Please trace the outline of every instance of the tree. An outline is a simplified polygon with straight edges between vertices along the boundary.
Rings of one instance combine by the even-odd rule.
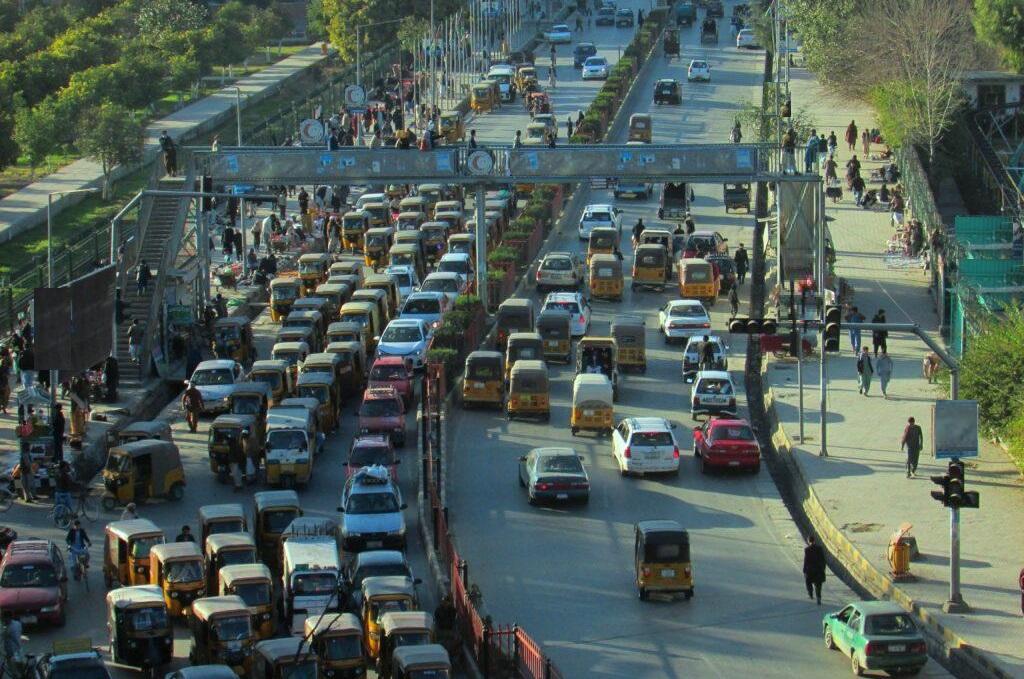
[[[87,111],[80,122],[77,143],[78,149],[85,155],[96,159],[101,163],[104,176],[103,195],[105,199],[109,197],[111,185],[111,173],[116,166],[136,162],[142,155],[144,129],[142,123],[137,121],[125,107],[111,102],[105,102],[100,105]]]
[[[979,418],[986,429],[999,432],[1024,412],[1024,361],[1019,360],[1024,353],[1024,313],[1016,307],[1008,306],[1003,316],[985,315],[977,331],[968,338],[960,366],[960,398],[978,400]]]
[[[974,7],[973,21],[977,36],[984,43],[996,48],[1007,66],[1019,72],[1024,72],[1024,3],[1020,0],[975,0]]]
[[[140,5],[136,23],[140,37],[153,44],[168,45],[174,42],[180,33],[200,28],[205,24],[207,17],[206,7],[189,0],[147,0]]]
[[[830,0],[826,3],[819,0],[788,0],[786,7],[791,18],[790,23],[800,36],[806,65],[825,83],[844,86],[855,85],[858,81],[850,78],[856,62],[853,54],[864,35],[875,35],[874,30],[867,34],[860,34],[850,29],[851,21],[868,3],[864,0]],[[874,44],[874,38],[869,43]]]
[[[29,108],[20,95],[16,98],[14,120],[14,139],[20,150],[28,159],[30,167],[30,177],[34,178],[36,169],[53,149],[55,145],[57,125],[56,112],[49,98],[39,105]]]

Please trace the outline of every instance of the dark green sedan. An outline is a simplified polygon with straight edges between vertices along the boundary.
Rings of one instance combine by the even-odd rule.
[[[926,642],[910,615],[897,605],[889,602],[873,601],[852,603],[836,613],[827,614],[823,620],[824,645],[830,650],[838,649],[851,656],[851,666],[855,675],[860,676],[867,670],[882,670],[892,676],[910,676],[919,673],[928,660]]]

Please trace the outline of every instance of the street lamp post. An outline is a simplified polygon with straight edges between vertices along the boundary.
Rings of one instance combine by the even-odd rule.
[[[357,41],[356,44],[356,85],[362,86],[361,51],[361,33],[362,29],[372,27],[396,23],[400,23],[405,19],[398,19],[394,20],[389,20],[378,22],[368,23],[356,26]]]
[[[236,122],[237,144],[238,146],[242,146],[242,136],[241,113],[241,88],[238,86],[232,86],[236,94]]]

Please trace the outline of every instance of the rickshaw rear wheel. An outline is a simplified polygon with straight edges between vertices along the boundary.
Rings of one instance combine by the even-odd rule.
[[[856,656],[855,652],[851,654],[851,669],[855,676],[863,676],[864,671],[859,662]]]
[[[684,597],[687,601],[688,600],[692,599],[694,592],[692,588],[684,592]]]
[[[116,499],[112,496],[107,495],[103,497],[101,503],[105,511],[113,511],[116,507]]]
[[[641,601],[648,601],[648,593],[645,587],[638,587],[638,596]]]
[[[168,498],[173,501],[181,501],[184,497],[185,491],[184,484],[180,483],[174,483],[171,487],[168,493]]]

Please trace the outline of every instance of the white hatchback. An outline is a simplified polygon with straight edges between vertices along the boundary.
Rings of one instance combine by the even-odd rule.
[[[666,343],[687,339],[696,334],[707,334],[711,327],[711,319],[702,303],[698,300],[685,299],[669,301],[659,310],[659,326],[662,332]]]
[[[672,431],[673,427],[666,419],[653,417],[640,417],[623,419],[612,432],[612,454],[622,476],[632,473],[664,473],[679,474],[680,452]]]
[[[581,77],[583,80],[596,79],[607,79],[609,74],[609,65],[606,58],[598,56],[593,56],[586,59],[582,67]]]
[[[597,227],[604,227],[613,228],[621,233],[621,211],[609,204],[592,204],[586,206],[580,219],[578,230],[580,240],[589,240],[591,231]]]
[[[728,372],[719,370],[705,370],[698,372],[691,390],[690,400],[691,404],[691,415],[695,420],[698,415],[721,415],[735,417],[737,412],[736,388]]]
[[[710,82],[711,78],[711,68],[708,62],[701,60],[691,60],[687,72],[687,81],[694,81]]]
[[[739,48],[760,49],[761,45],[759,45],[755,32],[751,29],[745,29],[740,30],[737,34],[736,39],[736,47]]]
[[[571,336],[576,337],[582,337],[586,335],[589,328],[591,316],[591,308],[589,303],[580,292],[554,292],[547,295],[542,308],[542,312],[548,310],[558,310],[568,312],[571,318],[570,326]]]

